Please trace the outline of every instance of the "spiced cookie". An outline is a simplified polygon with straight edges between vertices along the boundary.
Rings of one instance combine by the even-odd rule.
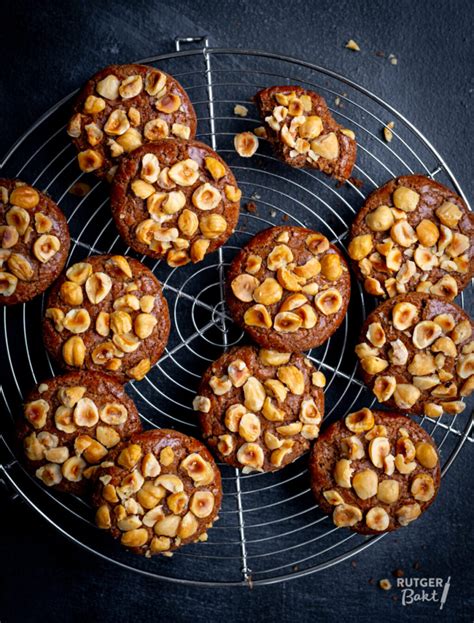
[[[234,258],[227,275],[227,302],[234,320],[261,346],[288,352],[310,349],[323,343],[333,334],[343,321],[350,297],[350,276],[346,261],[338,250],[324,235],[302,227],[273,227],[257,234]]]
[[[474,272],[474,218],[461,197],[445,186],[421,175],[411,175],[393,179],[370,195],[354,221],[351,231],[351,239],[348,249],[357,276],[362,281],[367,292],[375,296],[392,297],[401,293],[416,291],[453,299],[469,284]]]
[[[242,468],[245,473],[252,471],[275,471],[292,462],[309,449],[311,440],[317,438],[324,411],[324,396],[322,388],[325,384],[324,375],[316,370],[308,359],[299,353],[285,353],[257,348],[252,346],[234,347],[211,365],[203,376],[198,395],[193,402],[194,409],[200,412],[200,421],[203,437],[207,444],[216,451],[220,459],[233,466]]]
[[[47,196],[36,189],[18,180],[0,178],[0,305],[12,305],[25,302],[44,292],[59,275],[67,259],[70,243],[69,231],[65,216],[56,204]]]
[[[43,335],[46,348],[58,363],[69,370],[85,369],[103,371],[123,382],[133,379],[141,380],[160,357],[168,340],[170,325],[167,303],[162,293],[161,285],[148,268],[135,259],[109,255],[86,257],[84,261],[71,265],[55,284],[48,298],[43,325]]]
[[[111,195],[112,212],[120,235],[136,252],[160,259],[165,259],[169,266],[175,267],[202,260],[206,254],[215,250],[225,242],[233,232],[238,220],[241,191],[238,189],[234,175],[219,155],[206,145],[197,141],[185,141],[168,139],[145,145],[123,160],[114,179]]]
[[[472,322],[466,312],[450,301],[421,293],[411,293],[400,295],[381,304],[367,317],[361,332],[360,341],[355,350],[360,362],[362,377],[380,402],[392,407],[437,418],[444,412],[454,414],[462,412],[466,404],[460,398],[470,396],[474,388],[474,341],[472,335]]]
[[[141,425],[135,405],[118,382],[103,373],[79,371],[48,379],[37,386],[27,397],[24,406],[24,416],[18,426],[18,435],[22,445],[27,466],[46,486],[81,495],[86,490],[89,479],[100,463],[106,460],[108,451],[135,432],[141,431]]]
[[[149,66],[130,64],[108,66],[97,73],[88,81],[78,96],[67,130],[79,152],[78,159],[79,166],[83,172],[93,172],[101,178],[105,177],[110,181],[121,158],[144,143],[173,136],[185,139],[194,138],[196,132],[197,118],[190,99],[183,88],[176,79],[162,71]]]
[[[438,453],[434,442],[428,433],[408,417],[395,412],[375,411],[364,408],[357,412],[347,415],[345,419],[336,422],[323,431],[313,447],[309,465],[312,489],[322,510],[331,515],[335,526],[346,527],[363,534],[378,534],[395,530],[414,521],[433,503],[440,485],[440,470]]]
[[[207,540],[206,530],[212,526],[221,505],[222,490],[220,473],[209,451],[198,440],[173,430],[159,429],[133,435],[129,441],[120,445],[110,456],[111,465],[99,469],[96,475],[96,489],[92,499],[96,509],[96,523],[99,528],[110,531],[113,537],[120,540],[121,544],[138,554],[148,556],[169,552],[191,542]]]
[[[356,157],[356,144],[354,132],[339,125],[333,118],[324,99],[316,93],[298,86],[273,86],[260,91],[256,94],[255,99],[261,118],[265,122],[267,137],[271,143],[277,156],[288,165],[299,168],[304,167],[318,169],[340,181],[346,181],[351,175]]]

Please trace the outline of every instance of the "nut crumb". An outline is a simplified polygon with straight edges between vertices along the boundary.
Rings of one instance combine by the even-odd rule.
[[[335,100],[335,105],[339,107],[341,105],[341,101],[340,97],[336,97]]]
[[[71,186],[68,192],[73,195],[81,198],[87,195],[91,189],[90,185],[87,184],[82,182],[77,182]]]
[[[241,117],[246,117],[248,113],[248,108],[240,104],[236,104],[234,107],[234,114]]]
[[[248,202],[245,206],[246,211],[250,213],[256,213],[257,211],[257,207],[255,203],[253,202]]]
[[[392,585],[389,579],[385,578],[380,580],[379,581],[379,587],[384,590],[387,591],[391,589],[392,587]]]
[[[397,58],[394,54],[390,54],[388,58],[390,62],[392,65],[396,65],[398,64],[398,60]]]
[[[386,142],[391,142],[393,138],[393,133],[391,130],[394,128],[395,122],[391,121],[386,124],[386,125],[383,130],[384,137]]]
[[[382,51],[377,51],[375,52],[376,56],[383,58],[385,57],[385,53]]]
[[[397,569],[392,572],[392,574],[393,576],[399,578],[404,577],[405,574],[403,570],[401,569]]]
[[[351,50],[356,51],[360,51],[360,48],[358,44],[352,39],[350,39],[346,44],[346,46],[345,47]]]
[[[259,126],[253,130],[253,132],[256,136],[260,138],[265,139],[267,138],[267,135],[266,128],[262,126]]]

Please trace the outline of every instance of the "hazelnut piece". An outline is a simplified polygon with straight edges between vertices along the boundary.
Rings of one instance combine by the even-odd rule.
[[[394,327],[398,330],[403,331],[411,327],[415,320],[417,316],[417,310],[416,306],[410,303],[402,302],[404,303],[398,303],[393,307],[392,314],[392,320]]]
[[[362,513],[359,507],[347,504],[339,504],[335,509],[333,513],[333,520],[334,524],[338,527],[350,527],[362,520]]]
[[[397,501],[399,497],[399,483],[397,480],[387,479],[382,481],[378,483],[377,497],[380,501],[387,504],[391,504]]]
[[[378,506],[374,506],[368,511],[366,515],[366,524],[371,530],[380,531],[384,531],[389,527],[390,519],[388,514],[384,508]]]
[[[373,249],[373,237],[369,234],[365,234],[363,235],[357,236],[350,241],[348,248],[348,253],[351,259],[358,261],[363,259],[371,253]]]
[[[352,477],[352,486],[359,498],[365,500],[376,495],[378,484],[378,476],[372,469],[366,469],[358,472]]]
[[[348,429],[352,432],[358,434],[369,430],[373,428],[375,422],[373,414],[371,410],[365,407],[360,410],[349,414],[345,417],[345,424]]]
[[[264,463],[264,455],[263,450],[258,444],[252,443],[244,443],[239,449],[236,456],[239,463],[254,470],[261,470]]]
[[[244,315],[244,323],[249,326],[254,326],[269,329],[272,325],[272,321],[269,313],[265,306],[261,304],[257,304],[247,309]],[[296,317],[300,323],[302,321],[297,317]]]
[[[415,476],[411,485],[411,492],[413,496],[417,501],[426,502],[430,500],[434,496],[435,492],[434,482],[432,477],[430,475],[421,473]]]
[[[345,488],[351,488],[351,480],[354,469],[351,466],[351,460],[345,459],[341,459],[335,464],[334,474],[334,478],[338,486]]]
[[[394,218],[389,206],[383,205],[373,210],[367,215],[365,219],[368,226],[372,231],[386,231],[391,228],[394,223]]]

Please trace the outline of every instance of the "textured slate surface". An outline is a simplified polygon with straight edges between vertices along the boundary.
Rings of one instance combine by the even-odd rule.
[[[184,1],[180,2],[44,2],[40,4],[22,0],[6,5],[0,27],[0,51],[4,61],[1,74],[0,103],[2,112],[0,154],[46,109],[82,83],[97,67],[171,51],[174,36],[209,33],[214,46],[260,48],[305,59],[348,75],[390,102],[432,140],[458,177],[469,198],[474,188],[471,174],[472,140],[472,9],[469,2],[349,2],[282,2],[242,1],[238,8],[231,2]],[[282,585],[256,589],[195,589],[147,580],[100,561],[67,542],[24,505],[16,502],[0,515],[0,621],[83,620],[145,621],[236,620],[339,620],[343,617],[358,620],[427,620],[434,616],[467,622],[473,618],[471,546],[473,513],[469,498],[472,493],[470,473],[472,447],[464,448],[445,480],[436,505],[423,521],[396,535],[389,536],[351,562],[346,562],[319,574]],[[451,589],[443,613],[431,602],[402,607],[398,590],[383,592],[371,581],[386,577],[399,568],[409,577],[451,577]],[[360,54],[344,50],[344,44],[352,36],[362,47]],[[375,52],[394,53],[398,59],[396,67]]]

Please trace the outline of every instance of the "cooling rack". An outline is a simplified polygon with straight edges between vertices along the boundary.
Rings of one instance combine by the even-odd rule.
[[[137,404],[145,427],[173,427],[192,435],[199,434],[191,404],[202,372],[224,349],[246,339],[230,319],[223,300],[224,271],[238,249],[258,231],[271,225],[292,224],[315,228],[344,248],[348,226],[368,193],[391,177],[418,171],[451,186],[466,199],[448,165],[427,139],[406,119],[382,99],[343,76],[319,66],[292,58],[254,50],[210,48],[206,37],[176,38],[176,52],[142,60],[176,76],[192,99],[199,118],[197,139],[210,143],[231,165],[243,192],[241,217],[236,232],[225,246],[199,264],[175,269],[141,256],[161,281],[169,304],[173,328],[168,346],[160,361],[142,382],[130,382],[126,389]],[[185,584],[233,586],[270,584],[321,571],[359,553],[383,537],[365,537],[334,527],[330,519],[321,513],[310,494],[306,455],[278,473],[244,475],[222,464],[224,499],[220,517],[205,543],[190,545],[170,558],[157,557],[150,560],[130,554],[93,526],[93,512],[84,500],[48,491],[20,467],[13,435],[14,421],[24,395],[33,384],[58,371],[42,347],[40,325],[45,298],[3,312],[0,346],[1,364],[0,479],[61,533],[86,550],[123,567],[154,578]],[[1,163],[1,176],[19,177],[49,193],[66,213],[72,236],[70,264],[92,253],[130,253],[118,236],[109,214],[107,185],[81,173],[65,129],[73,93],[52,107],[14,144]],[[232,147],[235,133],[261,125],[251,98],[258,89],[274,84],[300,84],[324,95],[336,120],[357,133],[358,159],[354,174],[363,184],[352,181],[341,187],[316,171],[291,169],[276,160],[262,140],[257,155],[250,160],[239,158]],[[349,411],[376,403],[357,376],[353,350],[358,328],[375,302],[354,282],[352,299],[343,325],[325,345],[309,352],[309,357],[327,375],[325,422],[344,416]],[[444,476],[469,437],[472,425],[469,406],[462,415],[417,419],[438,442]],[[69,191],[79,181],[89,184],[90,190],[85,197],[76,197]],[[381,130],[389,121],[396,121],[392,143],[384,142]],[[235,117],[232,110],[238,102],[250,110],[246,118]],[[463,306],[470,294],[459,297]]]

